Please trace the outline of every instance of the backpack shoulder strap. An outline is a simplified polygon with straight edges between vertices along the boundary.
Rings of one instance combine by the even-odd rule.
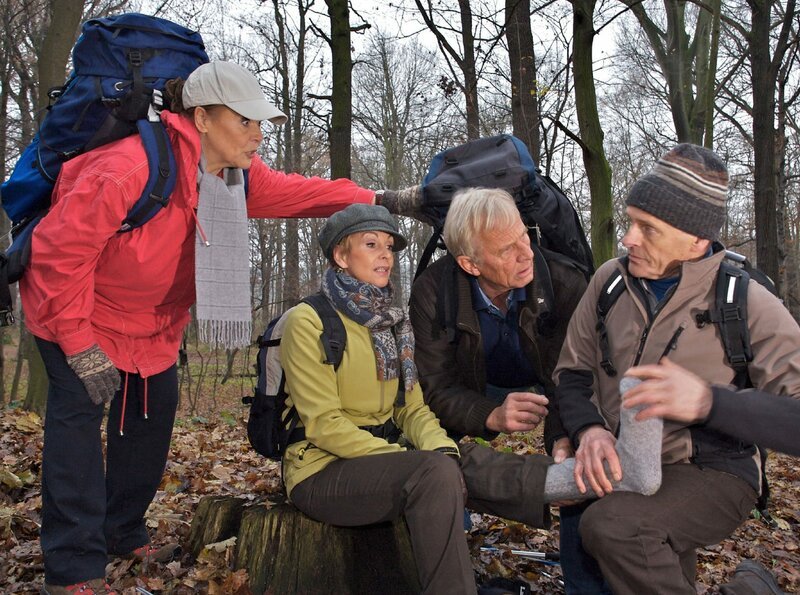
[[[748,366],[753,357],[747,318],[747,294],[750,275],[742,268],[723,260],[720,265],[715,288],[715,310],[709,314],[711,321],[717,323],[728,362],[735,372],[734,385],[741,389],[749,385],[749,377]]]
[[[777,296],[775,285],[769,277],[751,265],[749,261],[732,252],[727,252],[719,267],[715,291],[715,311],[707,316],[711,321],[717,323],[728,363],[734,371],[733,385],[740,389],[750,388],[752,383],[749,373],[749,364],[753,359],[748,323],[747,296],[749,281],[753,279]],[[768,510],[770,495],[770,486],[766,471],[768,450],[758,445],[761,465],[761,492],[755,505],[765,522],[771,526],[774,522]],[[747,446],[740,442],[740,448]],[[739,262],[738,266],[730,261]]]
[[[422,273],[426,269],[435,250],[440,247],[445,249],[442,239],[443,228],[438,225],[433,227],[433,232],[419,260],[414,276],[413,280],[416,280]]]
[[[613,377],[617,375],[617,371],[611,359],[610,347],[607,329],[605,322],[606,317],[613,306],[622,293],[627,289],[622,273],[616,268],[603,285],[601,289],[596,307],[597,323],[596,327],[602,356],[601,366],[608,376]]]
[[[554,292],[550,273],[550,269],[545,256],[544,251],[536,242],[531,242],[531,246],[534,256],[534,263],[535,277],[542,289],[545,302],[545,306],[548,312],[552,312],[554,306],[555,300]]]
[[[136,122],[138,131],[148,159],[149,173],[145,187],[140,197],[128,213],[121,226],[119,232],[125,232],[130,231],[144,224],[163,208],[167,206],[170,195],[175,186],[177,166],[172,147],[165,128],[160,120],[143,119]]]
[[[551,336],[555,325],[555,318],[553,314],[555,307],[555,297],[549,263],[548,261],[561,260],[561,256],[556,253],[550,251],[542,248],[536,242],[532,241],[531,246],[534,256],[535,283],[541,288],[542,294],[544,301],[544,307],[539,309],[539,314],[536,321],[538,333],[543,336]],[[571,261],[571,259],[564,257],[563,261]]]
[[[321,319],[323,327],[321,339],[326,358],[324,363],[333,365],[335,370],[339,368],[346,345],[346,332],[342,321],[329,299],[320,292],[301,299],[301,301],[311,306]]]
[[[436,322],[438,327],[446,333],[448,343],[453,344],[457,342],[458,289],[457,291],[459,267],[454,258],[450,257],[445,263],[444,269],[438,281],[436,295]]]

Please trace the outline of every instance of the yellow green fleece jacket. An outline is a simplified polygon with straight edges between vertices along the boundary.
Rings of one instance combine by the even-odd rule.
[[[288,494],[300,482],[323,469],[338,458],[349,458],[404,451],[404,447],[376,437],[358,427],[382,424],[392,417],[409,440],[420,450],[430,450],[441,447],[456,447],[455,442],[447,436],[433,412],[425,405],[419,382],[406,395],[406,405],[394,408],[398,379],[386,381],[379,380],[371,336],[368,329],[340,313],[347,334],[347,344],[338,371],[324,361],[324,353],[321,341],[322,323],[313,308],[306,304],[300,304],[289,311],[281,344],[281,359],[285,372],[288,406],[294,405],[299,413],[301,425],[305,427],[306,439],[289,445],[283,459],[283,476]]]

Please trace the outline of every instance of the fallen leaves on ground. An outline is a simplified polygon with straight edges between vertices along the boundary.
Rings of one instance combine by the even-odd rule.
[[[204,495],[235,495],[256,502],[281,491],[279,464],[257,455],[247,444],[244,414],[225,413],[218,420],[180,421],[174,431],[170,457],[159,492],[147,513],[147,522],[155,546],[187,538],[195,507]],[[0,593],[38,593],[43,581],[43,560],[38,540],[41,509],[40,481],[42,422],[34,413],[5,409],[0,412]],[[737,564],[744,558],[755,558],[772,570],[784,592],[800,592],[800,470],[795,459],[780,455],[771,455],[769,473],[773,493],[771,510],[775,523],[769,527],[763,520],[749,519],[730,539],[698,551],[697,594],[718,593],[718,586],[729,580]],[[137,587],[156,593],[183,595],[206,593],[210,595],[250,595],[246,571],[234,569],[235,538],[210,545],[195,561],[188,554],[167,564],[144,565],[131,560],[113,559],[106,568],[110,585],[126,595],[137,595]],[[475,570],[482,580],[499,576],[524,579],[532,584],[534,592],[548,594],[563,593],[560,566],[527,558],[511,550],[558,552],[557,516],[551,529],[539,530],[486,515],[471,514],[473,526],[468,536]],[[541,452],[541,437],[533,435],[502,436],[492,444],[495,448],[520,453]]]

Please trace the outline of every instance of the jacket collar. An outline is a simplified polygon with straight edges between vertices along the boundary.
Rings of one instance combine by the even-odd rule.
[[[681,286],[701,282],[707,275],[711,274],[715,276],[721,262],[725,256],[725,251],[720,244],[716,244],[714,253],[697,261],[686,261],[681,264],[679,274],[680,278],[678,284]],[[618,265],[625,275],[631,279],[638,279],[630,274],[627,266],[628,262],[626,257],[617,259]]]
[[[176,187],[171,196],[171,200],[184,206],[196,208],[198,199],[197,192],[197,173],[201,155],[200,135],[191,119],[187,116],[164,110],[161,114],[161,118],[167,129],[172,145],[178,172]]]
[[[480,329],[477,314],[472,305],[472,289],[469,275],[457,264],[452,256],[448,254],[445,258],[453,259],[452,265],[456,271],[458,309],[456,323],[457,329],[479,335]],[[540,309],[539,303],[543,300],[543,293],[540,287],[535,273],[533,282],[524,287],[525,295],[525,301],[519,304],[519,323],[521,331],[526,334],[529,327],[527,316],[537,317]]]

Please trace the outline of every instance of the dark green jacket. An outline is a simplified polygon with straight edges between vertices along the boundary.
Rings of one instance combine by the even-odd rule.
[[[455,262],[452,256],[448,255],[429,266],[412,286],[410,312],[416,340],[415,360],[418,366],[425,400],[439,418],[442,425],[452,436],[458,438],[464,435],[493,439],[497,434],[487,429],[484,422],[498,404],[485,396],[486,380],[485,360],[478,316],[473,309],[469,277]],[[527,298],[519,313],[520,342],[545,390],[545,394],[553,404],[554,387],[552,376],[571,316],[586,287],[585,277],[578,269],[560,262],[550,262],[550,272],[555,300],[553,310],[540,317],[544,309],[544,294],[537,273],[533,282],[526,287]],[[442,325],[442,316],[437,314],[437,301],[442,298],[441,283],[454,284],[457,307],[456,324],[456,343],[451,343]],[[557,411],[551,408],[545,423],[545,440],[548,453],[555,439],[565,436]]]

